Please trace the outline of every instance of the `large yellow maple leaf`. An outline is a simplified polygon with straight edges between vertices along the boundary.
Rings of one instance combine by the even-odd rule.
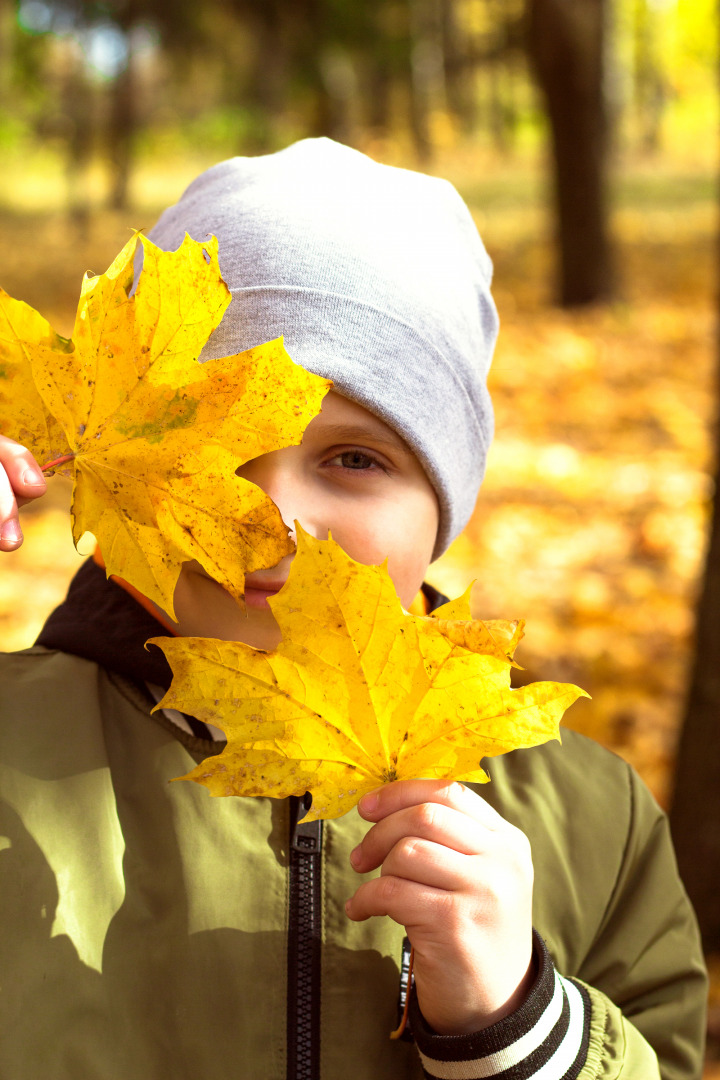
[[[176,252],[165,252],[138,234],[127,243],[106,273],[84,279],[71,342],[60,337],[36,311],[0,290],[0,432],[28,446],[48,472],[53,467],[74,479],[72,526],[75,543],[87,530],[97,538],[109,574],[119,574],[173,616],[173,593],[182,562],[194,559],[236,598],[242,599],[245,573],[274,565],[294,549],[276,506],[259,488],[235,475],[236,469],[251,458],[299,441],[330,385],[292,362],[279,339],[235,356],[198,363],[200,351],[231,300],[219,270],[216,239],[199,244],[188,236]],[[136,292],[131,292],[136,244],[143,245],[143,269]]]
[[[220,755],[207,758],[184,778],[206,785],[212,795],[288,796],[312,792],[312,806],[307,819],[336,817],[348,811],[367,790],[396,779],[426,777],[486,782],[480,759],[559,738],[559,722],[563,711],[585,692],[574,686],[546,681],[511,690],[510,673],[514,649],[522,634],[522,623],[471,620],[467,594],[426,617],[412,616],[403,610],[385,566],[366,566],[351,560],[333,540],[317,541],[298,528],[298,547],[286,586],[268,602],[283,634],[281,645],[269,653],[238,643],[203,638],[152,639],[164,652],[173,670],[172,686],[157,708],[176,708],[223,728],[228,744]]]

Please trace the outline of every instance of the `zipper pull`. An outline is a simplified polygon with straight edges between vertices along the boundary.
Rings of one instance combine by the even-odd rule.
[[[318,820],[296,825],[293,834],[292,841],[292,845],[293,850],[310,855],[319,853],[322,846],[322,821]]]
[[[291,848],[300,853],[308,855],[318,854],[322,847],[323,823],[321,819],[302,823],[298,822],[310,809],[312,802],[312,795],[308,792],[301,798],[294,799],[294,804],[292,808],[293,816],[293,822],[291,832]]]

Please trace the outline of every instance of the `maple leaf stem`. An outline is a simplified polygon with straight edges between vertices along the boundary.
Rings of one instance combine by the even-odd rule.
[[[75,459],[75,454],[71,453],[62,456],[41,466],[41,471],[44,473],[52,469]]]
[[[411,947],[406,984],[406,989],[405,1002],[402,1016],[398,1027],[390,1033],[390,1039],[396,1040],[401,1038],[406,1026],[409,1012],[410,995],[412,982],[412,977],[414,958],[414,947]]]

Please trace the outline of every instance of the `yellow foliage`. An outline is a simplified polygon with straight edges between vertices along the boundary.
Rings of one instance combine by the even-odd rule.
[[[279,339],[236,356],[200,363],[196,360],[231,299],[219,270],[216,239],[201,244],[187,237],[177,252],[164,252],[142,236],[132,237],[105,274],[84,280],[71,342],[58,336],[33,309],[0,291],[0,432],[28,446],[48,472],[54,467],[74,479],[72,526],[75,543],[87,531],[96,536],[109,574],[120,575],[173,616],[173,592],[182,563],[193,558],[232,595],[242,600],[245,572],[272,566],[294,549],[276,506],[259,488],[234,474],[246,460],[298,441],[331,384],[294,365]],[[136,292],[130,295],[137,242],[143,246],[143,270]]]
[[[220,755],[208,758],[185,777],[205,785],[213,795],[260,795],[276,797],[313,793],[309,819],[338,817],[352,807],[364,793],[387,781],[421,776],[480,782],[488,780],[480,759],[559,738],[558,724],[565,709],[584,693],[575,686],[540,682],[515,690],[510,689],[511,658],[523,631],[519,622],[469,620],[468,594],[424,618],[404,612],[386,568],[355,563],[333,540],[317,541],[298,528],[298,548],[286,586],[269,602],[284,639],[270,654],[239,643],[200,638],[152,639],[164,652],[174,672],[173,685],[158,707],[177,708],[224,729],[229,743]]]

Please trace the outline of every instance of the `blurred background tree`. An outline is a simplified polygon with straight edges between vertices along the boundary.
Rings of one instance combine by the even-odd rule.
[[[556,211],[556,232],[559,251],[560,299],[567,306],[607,299],[613,294],[613,272],[608,220],[607,164],[608,132],[605,71],[606,37],[609,4],[604,0],[529,0],[529,52],[545,101],[550,124]]]
[[[720,954],[720,912],[713,885],[720,871],[720,662],[720,524],[711,529],[718,389],[713,359],[716,310],[717,0],[240,0],[0,0],[0,272],[3,285],[70,333],[81,272],[106,267],[133,227],[147,227],[199,171],[229,155],[268,152],[306,135],[328,135],[390,163],[424,169],[454,181],[474,214],[496,266],[495,291],[504,327],[491,379],[499,427],[479,513],[430,577],[444,591],[458,593],[476,576],[475,604],[485,616],[529,618],[522,659],[529,677],[575,680],[593,693],[593,704],[576,706],[568,720],[631,760],[666,806],[676,786],[673,821],[683,873],[698,907],[707,945]],[[67,538],[67,493],[56,483],[42,506],[25,514],[27,545],[0,567],[0,631],[9,648],[30,644],[47,610],[59,600],[78,559]],[[701,596],[697,640],[693,608]]]
[[[679,19],[673,0],[619,0],[613,9],[608,0],[415,0],[212,0],[202,5],[161,0],[0,0],[2,107],[16,133],[53,135],[81,165],[91,150],[111,164],[110,202],[127,205],[129,180],[140,133],[145,143],[178,125],[196,132],[209,128],[216,140],[239,152],[269,149],[302,132],[364,143],[368,136],[409,136],[419,160],[429,161],[450,135],[490,136],[501,150],[510,151],[521,128],[541,131],[548,116],[560,218],[579,223],[584,244],[606,245],[608,114],[637,113],[637,139],[647,149],[656,149],[661,141],[663,116],[672,92],[668,70],[675,45],[667,42],[657,27]],[[571,303],[609,293],[611,274],[604,268],[589,296],[573,297],[570,271],[563,271],[562,295]],[[631,62],[620,82],[605,71],[611,44],[628,52]],[[579,215],[584,203],[595,222],[588,227]],[[531,84],[533,72],[542,93],[542,105]],[[80,143],[76,128],[91,132]],[[693,20],[707,24],[707,11]]]
[[[371,141],[408,143],[417,162],[427,167],[449,142],[489,140],[505,155],[533,140],[547,142],[554,188],[558,299],[567,306],[607,299],[617,286],[609,217],[611,155],[620,131],[647,153],[661,148],[665,115],[680,87],[685,62],[696,75],[707,63],[708,0],[682,11],[675,0],[497,0],[210,0],[202,5],[176,0],[0,0],[0,109],[6,146],[40,138],[64,155],[68,211],[81,223],[91,208],[82,177],[100,160],[106,172],[106,203],[117,210],[127,208],[138,158],[167,143],[211,144],[218,153],[267,151],[301,134],[325,135],[366,148]]]

